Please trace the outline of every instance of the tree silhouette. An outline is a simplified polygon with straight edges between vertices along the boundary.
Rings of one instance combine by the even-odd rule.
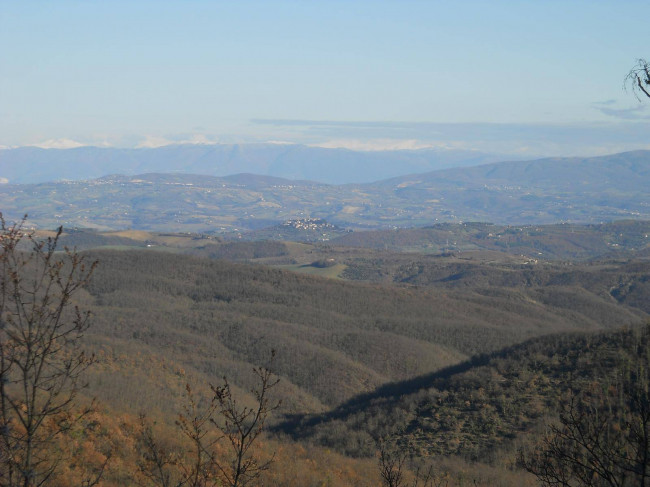
[[[643,95],[650,98],[650,64],[646,59],[641,58],[637,60],[635,65],[628,73],[625,78],[625,86],[629,85],[636,96]]]
[[[80,375],[93,361],[80,348],[80,339],[89,326],[89,313],[81,312],[71,301],[75,293],[87,282],[97,263],[87,261],[75,251],[58,252],[57,245],[62,229],[46,240],[39,240],[26,227],[26,217],[19,223],[8,225],[0,213],[0,487],[34,487],[48,484],[55,477],[63,459],[52,445],[91,409],[75,410],[75,398],[81,386]],[[96,480],[79,479],[80,484],[93,486]]]

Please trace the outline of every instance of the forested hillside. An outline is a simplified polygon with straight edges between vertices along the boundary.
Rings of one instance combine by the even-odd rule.
[[[518,449],[535,443],[544,423],[555,417],[571,397],[595,385],[601,392],[616,387],[625,377],[647,369],[650,358],[650,328],[646,326],[605,333],[553,335],[536,339],[464,362],[432,374],[384,386],[369,394],[359,396],[324,414],[309,416],[296,416],[278,427],[293,435],[353,455],[373,455],[373,439],[388,435],[397,439],[403,447],[412,448],[418,455],[459,456],[470,461],[494,462],[504,467],[514,467]]]
[[[490,352],[540,334],[566,330],[609,328],[637,323],[647,316],[642,310],[618,303],[614,298],[594,294],[580,287],[553,286],[530,293],[517,289],[517,283],[505,282],[488,292],[480,287],[466,289],[393,288],[380,285],[359,284],[302,276],[283,271],[148,251],[102,251],[89,254],[101,261],[84,303],[90,306],[96,316],[93,337],[107,346],[164,350],[166,355],[204,374],[228,375],[236,383],[242,369],[261,362],[271,349],[277,350],[277,371],[284,379],[283,386],[292,390],[286,409],[307,412],[331,406],[390,381],[405,379],[453,364],[473,354]]]
[[[650,487],[650,64],[647,51],[650,2],[405,1],[77,1],[0,1],[0,487]]]
[[[83,404],[96,397],[94,413],[77,425],[84,430],[75,434],[88,445],[78,467],[96,469],[107,460],[106,485],[125,485],[141,474],[133,453],[149,430],[163,436],[173,450],[187,451],[173,426],[187,401],[187,384],[205,401],[211,385],[226,377],[241,404],[254,404],[255,377],[250,369],[270,365],[280,381],[272,394],[283,402],[268,420],[274,434],[264,437],[255,453],[261,458],[278,458],[261,485],[302,485],[299,478],[331,478],[335,485],[376,486],[378,470],[372,457],[382,436],[422,459],[434,455],[437,472],[458,486],[464,477],[485,485],[522,485],[532,478],[513,467],[521,433],[536,431],[567,389],[566,373],[580,376],[600,370],[586,365],[626,351],[630,340],[644,340],[645,334],[580,335],[640,325],[649,318],[646,260],[523,263],[511,255],[494,253],[422,255],[339,249],[294,243],[226,242],[208,237],[127,232],[105,236],[72,232],[61,238],[106,247],[82,252],[86,260],[99,262],[91,280],[76,295],[73,303],[92,312],[92,326],[84,336],[84,347],[96,357],[85,375],[88,386],[79,400]],[[218,258],[255,261],[322,258],[328,255],[348,256],[343,272],[350,280],[323,278],[255,264],[229,262]],[[137,416],[144,411],[153,423],[142,423]],[[364,267],[370,275],[361,283]],[[318,464],[308,463],[312,456],[320,459]],[[602,367],[618,366],[616,359]],[[292,471],[277,462],[291,463]],[[205,256],[182,255],[183,251]]]

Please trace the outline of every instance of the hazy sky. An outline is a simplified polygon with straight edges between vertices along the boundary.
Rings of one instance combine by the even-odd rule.
[[[56,147],[79,145],[156,146],[172,141],[216,142],[281,141],[364,148],[441,146],[540,154],[592,154],[650,147],[650,100],[641,102],[623,90],[623,79],[638,57],[650,57],[647,22],[650,17],[650,1],[353,1],[161,1],[24,1],[0,0],[0,146],[39,144]]]

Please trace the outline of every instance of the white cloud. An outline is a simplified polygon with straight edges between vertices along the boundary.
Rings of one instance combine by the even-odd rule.
[[[49,139],[45,141],[39,143],[31,144],[31,146],[37,147],[45,149],[68,149],[82,147],[88,145],[71,139],[63,138],[57,139]]]
[[[287,141],[279,140],[269,140],[264,143],[279,145],[296,145],[296,142]]]
[[[163,137],[151,136],[145,136],[144,140],[137,144],[135,148],[156,148],[174,144],[175,142],[167,139]]]
[[[379,139],[369,140],[347,139],[336,139],[312,144],[309,146],[327,148],[342,148],[359,151],[374,151],[397,150],[412,150],[436,148],[447,149],[453,148],[445,144],[439,143],[435,144],[422,142],[414,139],[405,140],[393,139]]]
[[[184,144],[207,145],[213,145],[218,143],[217,140],[210,138],[203,134],[194,134],[188,139],[182,140],[175,143]]]
[[[192,144],[193,145],[214,145],[218,143],[218,141],[203,134],[194,134],[189,136],[178,136],[169,138],[160,136],[153,136],[149,135],[144,137],[144,140],[140,141],[136,146],[136,148],[157,148],[172,145]]]
[[[639,104],[639,105],[633,107],[625,108],[621,108],[597,107],[598,110],[605,115],[625,120],[637,120],[650,119],[650,115],[647,114],[647,105],[643,105]]]

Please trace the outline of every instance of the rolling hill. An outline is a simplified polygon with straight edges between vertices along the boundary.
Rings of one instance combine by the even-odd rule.
[[[546,422],[558,414],[560,407],[574,395],[596,384],[614,388],[624,375],[630,373],[630,363],[639,363],[647,371],[650,328],[646,326],[594,334],[568,334],[543,337],[467,361],[432,374],[384,386],[371,393],[359,396],[326,413],[291,417],[277,428],[303,440],[308,440],[353,455],[372,455],[372,438],[389,435],[411,448],[416,455],[461,456],[467,460],[498,464],[510,468],[514,467],[517,451],[530,443],[525,437],[531,433],[537,434]]]
[[[339,404],[361,392],[368,392],[387,382],[410,378],[454,364],[472,355],[491,352],[539,335],[568,330],[595,330],[639,323],[648,317],[649,310],[642,306],[644,287],[638,288],[636,300],[616,300],[602,288],[623,276],[631,283],[645,272],[641,269],[618,269],[617,273],[591,269],[592,288],[580,284],[586,271],[576,270],[574,283],[567,278],[538,287],[522,285],[517,279],[504,281],[498,269],[476,268],[493,274],[496,280],[488,286],[469,274],[465,285],[446,287],[394,287],[311,277],[264,267],[230,263],[143,249],[126,251],[91,251],[101,263],[81,305],[89,306],[96,318],[92,338],[112,350],[140,350],[165,356],[202,375],[216,377],[226,374],[235,383],[251,365],[260,365],[272,348],[278,351],[277,368],[290,399],[285,406],[290,410],[309,412]],[[107,388],[96,391],[100,397],[112,393]],[[529,280],[537,271],[527,270]],[[547,274],[539,270],[540,279]]]
[[[136,176],[111,176],[93,180],[25,185],[1,185],[0,190],[0,207],[7,218],[19,218],[27,212],[32,222],[43,228],[51,228],[59,225],[105,229],[132,229],[212,233],[257,230],[297,219],[318,218],[343,228],[368,229],[424,226],[440,222],[481,221],[504,225],[544,224],[564,222],[596,223],[625,219],[650,220],[650,151],[639,151],[586,159],[549,159],[529,162],[499,163],[467,168],[439,171],[369,184],[334,185],[250,175],[241,175],[222,178],[195,175],[143,174]]]
[[[537,225],[499,225],[480,223],[440,224],[425,227],[355,232],[351,232],[332,240],[330,245],[406,252],[427,253],[460,252],[483,250],[494,251],[545,260],[586,260],[606,256],[621,257],[647,249],[650,245],[650,222],[644,221],[627,220],[600,224],[581,225],[577,224]]]
[[[307,276],[259,265],[228,262],[215,257],[255,261],[305,257],[323,259],[329,246],[286,242],[229,242],[211,237],[168,233],[156,235],[133,230],[103,234],[72,230],[62,238],[104,248],[83,251],[88,258],[100,261],[92,280],[76,295],[74,304],[92,312],[93,325],[84,338],[86,351],[94,353],[94,364],[84,378],[89,382],[80,401],[95,397],[100,407],[69,438],[70,445],[89,444],[81,450],[97,461],[112,455],[107,485],[131,484],[139,460],[137,414],[145,411],[166,444],[181,448],[174,422],[182,408],[186,383],[202,397],[226,375],[240,404],[251,404],[252,367],[267,365],[273,349],[277,356],[272,365],[281,380],[274,393],[284,401],[272,420],[277,435],[265,436],[258,454],[278,457],[266,485],[304,485],[305,471],[315,486],[326,468],[335,485],[377,485],[373,460],[354,458],[374,455],[377,437],[388,433],[422,460],[435,456],[437,472],[448,472],[459,485],[466,479],[479,485],[529,485],[531,478],[514,469],[512,461],[522,435],[536,432],[546,415],[552,415],[567,387],[567,374],[591,381],[612,375],[608,366],[628,356],[630,350],[648,351],[638,324],[648,320],[647,260],[521,263],[516,256],[489,251],[471,256],[399,254],[362,249],[337,249],[353,259],[387,258],[372,265],[392,278],[373,283]],[[181,254],[216,252],[208,258]]]

